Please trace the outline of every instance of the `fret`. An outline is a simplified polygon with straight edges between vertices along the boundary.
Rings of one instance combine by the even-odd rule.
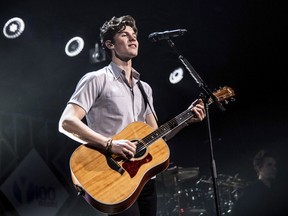
[[[177,116],[166,123],[162,125],[157,129],[142,139],[143,142],[148,146],[154,142],[158,139],[161,138],[166,135],[174,129],[182,124],[186,121],[193,116],[193,112],[190,110],[185,110],[185,111],[181,113]]]

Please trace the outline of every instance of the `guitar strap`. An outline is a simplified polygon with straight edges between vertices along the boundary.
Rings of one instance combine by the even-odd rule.
[[[144,99],[145,105],[145,109],[147,108],[147,104],[148,104],[153,115],[156,121],[158,122],[158,120],[155,113],[154,112],[148,100],[147,95],[140,80],[137,82],[137,83],[140,90]]]

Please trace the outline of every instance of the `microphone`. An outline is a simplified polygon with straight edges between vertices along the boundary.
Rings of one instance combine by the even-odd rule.
[[[188,31],[185,29],[175,29],[177,30],[173,30],[161,32],[157,32],[151,33],[148,37],[152,42],[156,42],[161,40],[165,40],[169,39],[173,37],[176,37],[184,35],[185,31],[186,32]]]

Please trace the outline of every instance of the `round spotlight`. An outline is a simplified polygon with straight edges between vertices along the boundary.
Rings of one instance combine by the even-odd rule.
[[[182,68],[177,68],[179,69],[175,69],[172,73],[171,71],[169,78],[170,83],[175,84],[179,82],[183,79],[183,74],[184,72]]]
[[[84,40],[82,38],[77,36],[78,37],[74,37],[68,41],[65,47],[65,52],[68,56],[73,57],[77,55],[81,52],[84,47]]]
[[[3,29],[3,33],[7,38],[12,39],[16,38],[21,35],[24,30],[25,26],[25,25],[24,21],[21,18],[15,17],[13,18],[12,18],[6,22]]]

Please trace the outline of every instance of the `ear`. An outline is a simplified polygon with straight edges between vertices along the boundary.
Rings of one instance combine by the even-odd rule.
[[[106,42],[105,40],[105,45],[108,49],[112,49],[114,46],[112,42],[110,41],[112,40],[107,40]]]

